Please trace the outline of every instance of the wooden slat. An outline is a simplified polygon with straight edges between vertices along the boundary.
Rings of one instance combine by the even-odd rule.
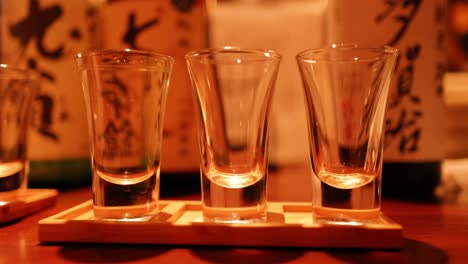
[[[34,213],[38,211],[42,210],[54,204],[56,200],[57,195],[57,191],[53,189],[25,189],[21,194],[15,195],[10,195],[4,199],[0,195],[0,223],[4,223],[21,218]]]
[[[168,203],[160,212],[157,217],[156,216],[157,221],[171,223],[177,221],[184,212],[186,207],[185,203],[181,202],[171,202],[173,203]]]
[[[39,222],[54,223],[54,221],[59,222],[66,222],[67,220],[74,219],[78,216],[83,214],[87,212],[92,212],[92,202],[91,200],[82,203],[71,208],[49,217],[42,220]]]
[[[270,203],[268,204],[267,215],[267,221],[273,223],[275,223],[284,224],[285,222],[284,212],[283,205],[279,203]]]

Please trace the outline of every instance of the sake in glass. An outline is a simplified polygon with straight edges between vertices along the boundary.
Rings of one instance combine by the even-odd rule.
[[[154,53],[126,49],[124,50],[111,50],[91,51],[78,54],[76,58],[79,67],[87,112],[90,142],[92,169],[92,181],[94,214],[97,219],[134,221],[149,219],[157,213],[159,196],[159,184],[160,154],[165,104],[169,85],[169,81],[174,61],[171,57]]]
[[[273,51],[267,50],[254,50],[231,47],[225,47],[192,52],[185,56],[192,83],[195,102],[197,111],[198,129],[201,158],[201,180],[202,190],[203,220],[209,222],[240,223],[261,222],[266,221],[266,197],[268,154],[268,139],[269,117],[272,100],[272,96],[281,56]]]
[[[0,202],[7,202],[13,199],[27,188],[29,168],[28,151],[28,137],[33,103],[39,87],[36,78],[32,72],[14,67],[4,64],[0,64]]]
[[[398,52],[393,47],[369,47],[352,44],[333,45],[323,48],[306,50],[296,55],[303,83],[308,119],[312,176],[313,213],[315,221],[328,223],[363,222],[377,218],[380,213],[381,198],[383,143],[384,138],[383,125],[388,91]]]

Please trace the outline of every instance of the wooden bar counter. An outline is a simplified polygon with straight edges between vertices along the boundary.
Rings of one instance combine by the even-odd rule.
[[[90,187],[60,191],[56,204],[47,209],[16,221],[0,225],[0,264],[7,263],[468,263],[468,204],[446,203],[418,203],[383,199],[382,210],[385,215],[402,225],[405,239],[404,248],[400,250],[338,249],[316,248],[274,248],[197,246],[88,244],[63,243],[51,244],[40,243],[38,236],[38,221],[90,199],[92,194]],[[268,182],[268,196],[270,201],[299,201],[306,202],[310,200],[310,187],[309,170],[304,166],[289,166],[270,172]],[[166,192],[161,199],[172,199],[189,200],[199,199],[199,192],[194,191],[181,194]]]

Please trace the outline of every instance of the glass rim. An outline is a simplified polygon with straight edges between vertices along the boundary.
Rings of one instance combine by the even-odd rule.
[[[399,53],[398,49],[391,46],[385,45],[365,45],[349,43],[343,43],[339,44],[331,44],[323,47],[306,49],[298,53],[295,57],[299,60],[315,60],[325,62],[354,62],[355,60],[350,58],[348,59],[338,59],[322,58],[318,59],[316,56],[335,50],[340,52],[344,51],[348,51],[352,49],[356,50],[365,51],[376,52],[383,57],[392,56],[397,56]],[[375,57],[362,59],[366,61],[376,58]]]
[[[235,54],[256,55],[256,58],[245,59],[244,61],[250,62],[255,61],[269,61],[267,60],[276,61],[280,61],[283,57],[277,52],[272,50],[266,49],[247,48],[236,46],[226,46],[222,47],[216,47],[203,49],[189,52],[185,55],[185,59],[188,60],[200,59],[207,58],[207,56],[217,54]],[[237,60],[221,58],[214,59],[207,59],[210,61],[225,62],[227,63],[231,61],[233,62],[237,62]]]
[[[0,63],[0,76],[6,76],[11,78],[14,77],[20,77],[30,79],[35,79],[37,78],[37,74],[33,71],[29,69],[17,67],[16,65],[12,65],[8,64]]]
[[[168,55],[150,51],[146,51],[134,49],[124,48],[126,49],[105,49],[91,50],[80,52],[75,55],[75,60],[82,62],[88,58],[100,56],[113,55],[119,55],[140,56],[160,60],[160,59],[164,60],[173,64],[176,60],[174,58]],[[115,66],[115,64],[107,63],[99,63],[98,66]]]

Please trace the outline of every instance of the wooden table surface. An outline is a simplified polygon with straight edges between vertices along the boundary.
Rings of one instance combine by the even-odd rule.
[[[55,206],[11,223],[0,225],[0,264],[7,263],[351,263],[468,263],[468,204],[434,204],[387,200],[383,200],[382,211],[404,227],[405,245],[402,250],[371,250],[288,248],[244,248],[199,246],[195,247],[179,246],[87,244],[41,244],[38,240],[38,221],[44,218],[62,211],[91,198],[91,190],[89,187],[65,191],[61,191]],[[286,167],[270,173],[268,183],[269,200],[296,201],[307,201],[310,195],[307,191],[310,185],[308,170],[302,167]],[[198,199],[200,194],[194,193],[161,197],[165,199]]]

